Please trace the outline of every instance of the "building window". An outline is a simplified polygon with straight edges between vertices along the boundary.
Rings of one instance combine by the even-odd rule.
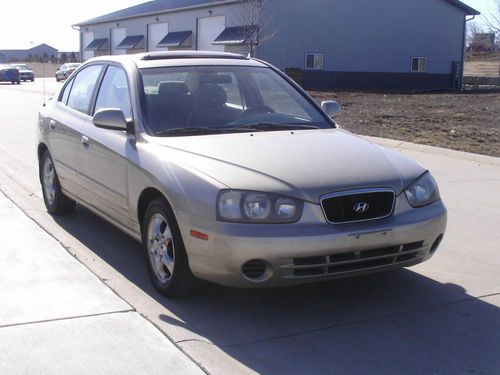
[[[308,53],[306,53],[306,58],[305,65],[306,69],[321,70],[325,69],[324,68],[324,54]]]
[[[411,72],[426,72],[427,70],[427,58],[423,57],[413,57],[411,61]]]

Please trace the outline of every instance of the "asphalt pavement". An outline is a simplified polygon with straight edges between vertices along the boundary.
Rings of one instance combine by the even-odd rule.
[[[0,85],[0,115],[2,119],[0,143],[0,189],[9,199],[0,194],[0,350],[0,373],[107,373],[206,372],[214,374],[260,373],[267,374],[500,374],[500,159],[382,139],[371,140],[400,151],[429,168],[438,181],[449,215],[448,231],[436,256],[428,262],[396,272],[283,289],[241,290],[205,284],[190,298],[174,301],[162,297],[150,285],[143,262],[141,245],[79,206],[72,215],[56,218],[47,214],[43,206],[37,174],[35,131],[37,111],[42,102],[42,85],[39,81],[18,86]],[[47,79],[46,90],[49,95],[61,85]]]

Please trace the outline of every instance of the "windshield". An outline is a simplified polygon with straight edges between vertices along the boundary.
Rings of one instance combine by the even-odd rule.
[[[188,67],[169,67],[142,69],[141,73],[144,90],[148,131],[156,135],[189,135],[237,132],[307,129],[332,127],[325,117],[297,90],[278,74],[269,68],[232,66],[192,66]]]
[[[26,65],[15,65],[15,67],[19,70],[30,70],[30,68]]]

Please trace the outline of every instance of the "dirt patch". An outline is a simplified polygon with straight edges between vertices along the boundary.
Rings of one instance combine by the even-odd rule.
[[[337,118],[337,122],[344,128],[357,134],[387,138],[481,154],[500,157],[500,93],[484,94],[421,94],[415,95],[393,94],[356,93],[350,92],[309,92],[319,103],[323,100],[337,100],[342,107],[342,114]]]

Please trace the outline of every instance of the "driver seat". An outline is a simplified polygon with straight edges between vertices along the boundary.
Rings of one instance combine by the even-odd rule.
[[[227,95],[224,89],[216,84],[208,83],[210,84],[204,84],[199,91],[198,96],[198,104],[192,111],[189,118],[188,125],[190,127],[213,127],[227,123],[232,118],[231,113],[226,105],[227,99]]]

